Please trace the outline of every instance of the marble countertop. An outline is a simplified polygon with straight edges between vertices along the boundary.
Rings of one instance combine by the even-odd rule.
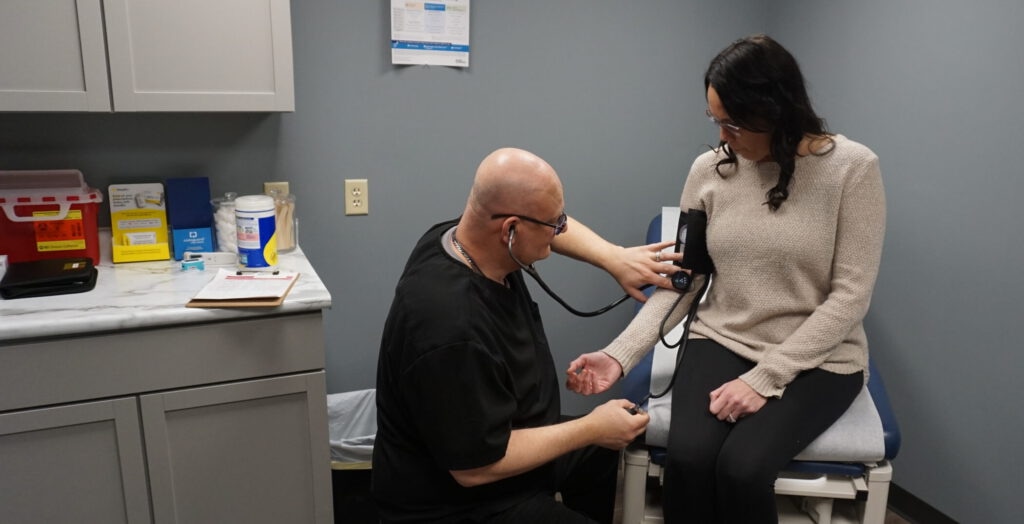
[[[258,317],[320,310],[331,307],[331,295],[300,248],[279,256],[279,269],[299,272],[300,276],[281,306],[264,308],[188,308],[184,305],[216,274],[218,268],[207,266],[206,271],[182,271],[177,260],[113,264],[110,259],[109,231],[100,230],[101,259],[96,287],[89,292],[46,297],[0,300],[0,342],[43,337],[78,335],[129,329]]]

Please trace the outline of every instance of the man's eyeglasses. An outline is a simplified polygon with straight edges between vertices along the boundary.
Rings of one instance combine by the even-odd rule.
[[[710,109],[706,109],[705,113],[706,115],[712,123],[718,126],[734,137],[740,135],[742,128],[733,123],[719,120],[711,113]]]
[[[553,228],[555,235],[559,235],[565,230],[567,223],[567,215],[563,212],[557,219],[556,223],[553,224],[536,219],[528,216],[516,214],[492,214],[491,219],[515,217],[533,223]]]

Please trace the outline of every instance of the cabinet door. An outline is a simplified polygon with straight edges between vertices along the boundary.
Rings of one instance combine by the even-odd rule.
[[[3,0],[0,6],[0,60],[0,111],[110,111],[111,107],[100,0]]]
[[[135,398],[127,398],[0,414],[0,522],[7,524],[24,524],[48,522],[151,523],[137,404]]]
[[[146,395],[140,398],[150,478],[154,518],[157,523],[234,522],[278,524],[284,523],[333,523],[326,399],[324,372],[316,372]]]
[[[159,2],[150,0],[104,0],[114,111],[293,111],[294,107],[290,6],[288,0],[180,0]]]

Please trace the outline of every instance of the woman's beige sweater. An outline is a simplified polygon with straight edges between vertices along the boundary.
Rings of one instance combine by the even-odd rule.
[[[863,323],[878,271],[885,229],[885,199],[877,157],[867,147],[836,134],[831,152],[798,158],[788,198],[775,213],[765,204],[767,191],[777,183],[778,165],[772,162],[759,164],[740,158],[737,167],[723,167],[724,177],[714,170],[722,151],[710,151],[695,159],[681,196],[681,210],[700,209],[708,214],[708,249],[717,270],[691,327],[691,337],[710,338],[756,364],[740,378],[765,397],[781,397],[788,383],[801,371],[818,367],[842,375],[867,370],[868,348]],[[671,290],[658,290],[621,334],[604,351],[621,363],[627,373],[658,340],[661,322],[679,295]],[[665,329],[669,330],[682,320],[696,292],[692,289],[673,312]]]

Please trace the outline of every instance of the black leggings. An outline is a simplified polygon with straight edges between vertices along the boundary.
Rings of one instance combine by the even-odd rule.
[[[668,456],[665,468],[663,506],[666,523],[741,523],[746,524],[777,523],[774,483],[780,470],[797,454],[839,418],[850,405],[863,386],[863,372],[841,375],[817,369],[802,372],[786,387],[783,397],[770,399],[758,412],[744,417],[734,424],[717,420],[709,411],[711,391],[751,369],[754,365],[721,345],[706,339],[689,340],[672,392],[671,424],[668,441]]]

